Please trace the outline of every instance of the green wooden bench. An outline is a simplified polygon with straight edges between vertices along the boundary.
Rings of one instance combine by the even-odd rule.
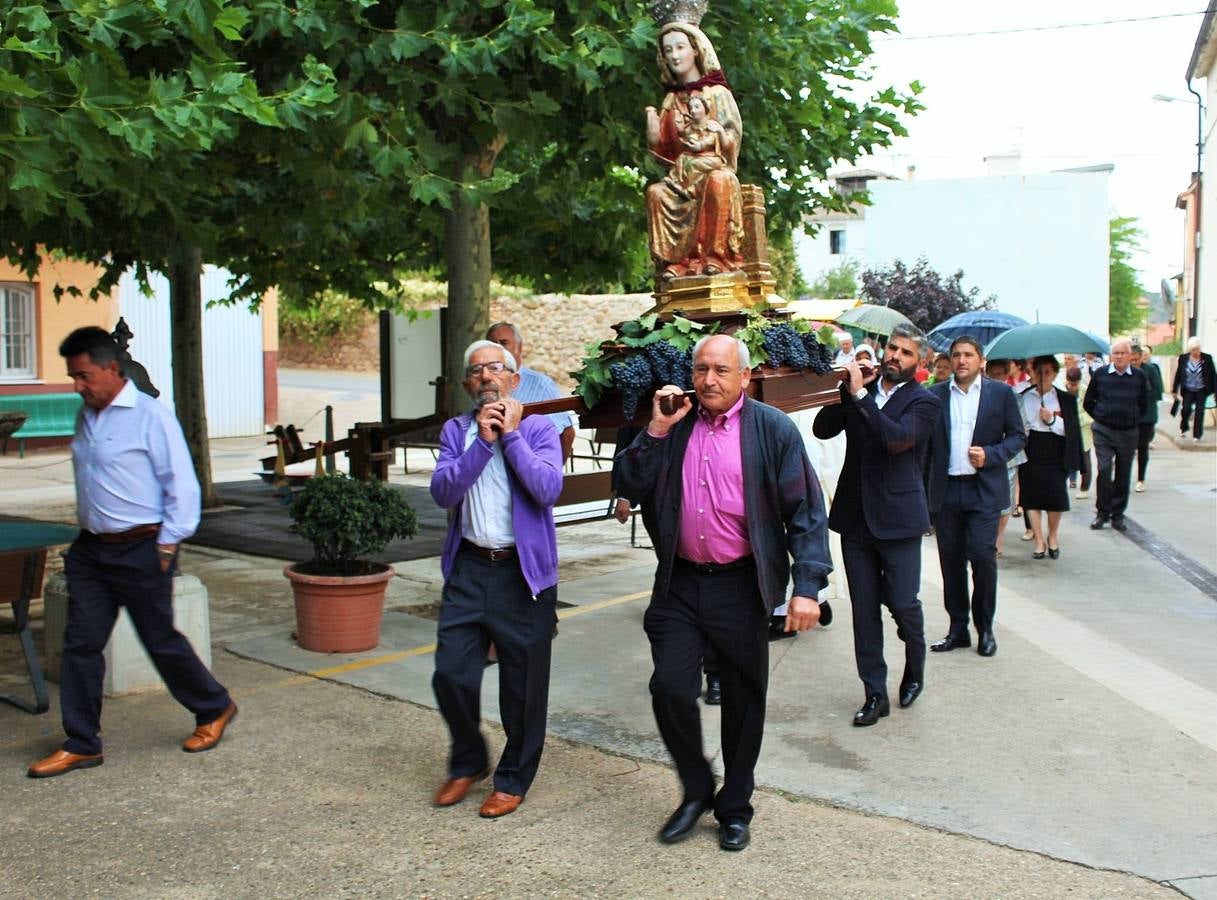
[[[82,405],[80,395],[73,393],[52,393],[46,394],[11,395],[0,396],[0,410],[21,410],[29,416],[24,423],[12,436],[18,440],[19,458],[24,458],[24,445],[27,438],[71,436],[74,432],[76,415]],[[7,452],[8,438],[4,437],[3,452]]]

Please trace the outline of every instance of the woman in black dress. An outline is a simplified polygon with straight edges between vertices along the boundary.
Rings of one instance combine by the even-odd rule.
[[[1040,356],[1033,359],[1031,385],[1021,394],[1029,430],[1025,450],[1027,461],[1019,469],[1021,502],[1035,541],[1033,559],[1059,558],[1060,552],[1058,532],[1062,513],[1070,508],[1067,484],[1068,472],[1081,467],[1081,438],[1076,397],[1066,391],[1055,388],[1053,383],[1060,366],[1054,356]],[[1047,512],[1047,531],[1044,530],[1042,512]]]

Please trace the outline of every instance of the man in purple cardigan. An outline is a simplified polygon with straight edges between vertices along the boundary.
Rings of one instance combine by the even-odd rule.
[[[562,489],[562,456],[557,432],[543,415],[522,419],[522,404],[510,395],[519,382],[515,360],[502,346],[489,341],[476,341],[465,350],[465,389],[474,401],[474,410],[446,421],[441,433],[439,458],[429,487],[435,503],[449,510],[450,525],[440,561],[445,582],[439,618],[433,689],[451,735],[449,776],[434,798],[436,807],[458,804],[489,771],[488,751],[480,729],[480,691],[488,645],[492,640],[498,650],[501,718],[507,741],[493,776],[493,789],[479,810],[482,817],[494,818],[509,814],[519,807],[537,772],[544,743],[557,579],[557,550],[552,508]]]

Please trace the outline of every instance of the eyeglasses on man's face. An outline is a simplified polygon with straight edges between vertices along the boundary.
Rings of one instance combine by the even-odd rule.
[[[508,368],[506,363],[501,361],[473,364],[467,367],[466,372],[466,377],[476,377],[481,376],[484,370],[488,371],[493,374],[499,374]]]

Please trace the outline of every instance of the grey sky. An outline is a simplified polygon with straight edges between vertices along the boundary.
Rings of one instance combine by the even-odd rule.
[[[903,176],[908,165],[915,165],[918,179],[985,175],[983,156],[1021,149],[1023,173],[1103,163],[1115,164],[1108,191],[1112,215],[1135,216],[1144,233],[1144,252],[1136,258],[1145,288],[1155,291],[1161,278],[1176,273],[1182,266],[1183,219],[1173,204],[1195,168],[1196,103],[1151,100],[1155,93],[1189,99],[1184,76],[1206,3],[1202,0],[1024,0],[1016,4],[977,0],[901,0],[900,36],[877,40],[875,59],[879,83],[922,82],[925,111],[907,124],[911,133],[888,152],[858,163]],[[1133,17],[1164,16],[1176,13],[1195,13],[1150,21],[1082,27],[1052,27]],[[1047,26],[1052,30],[937,38],[925,36]],[[1194,84],[1203,96],[1204,82]]]

